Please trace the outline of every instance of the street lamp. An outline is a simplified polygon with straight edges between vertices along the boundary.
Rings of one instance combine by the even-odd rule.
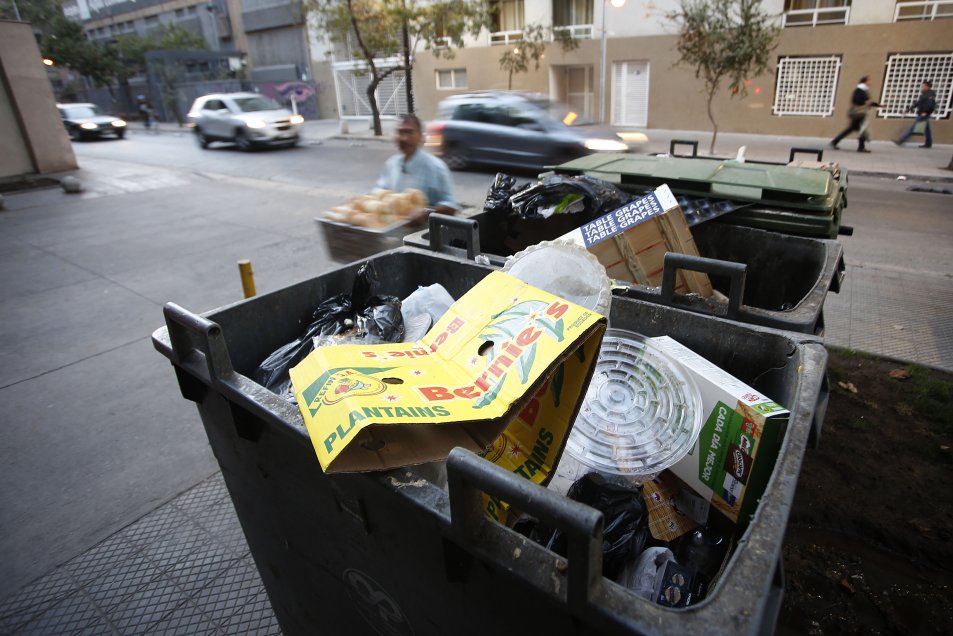
[[[626,0],[602,0],[602,22],[601,45],[600,72],[600,97],[599,101],[600,111],[600,122],[605,123],[606,77],[606,73],[605,69],[606,65],[606,47],[607,39],[606,6],[610,1],[613,7],[620,8],[624,5]]]

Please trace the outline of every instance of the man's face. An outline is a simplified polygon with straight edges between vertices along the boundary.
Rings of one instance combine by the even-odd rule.
[[[420,131],[412,122],[404,120],[400,122],[397,129],[397,144],[400,151],[404,154],[408,156],[414,153],[420,144],[422,136]]]
[[[924,82],[921,86],[921,92],[924,93],[929,90],[929,86],[925,83]]]

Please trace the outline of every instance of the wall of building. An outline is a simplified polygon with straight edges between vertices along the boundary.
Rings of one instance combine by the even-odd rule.
[[[0,130],[4,131],[4,149],[0,156],[0,177],[34,173],[47,173],[74,169],[78,166],[56,106],[50,83],[41,59],[31,25],[23,22],[0,21],[0,117]]]
[[[713,109],[721,131],[769,134],[831,137],[845,126],[850,96],[860,76],[871,75],[871,96],[876,100],[880,97],[888,54],[902,52],[917,53],[950,52],[953,48],[949,21],[935,21],[784,29],[774,60],[791,55],[840,55],[842,60],[833,115],[828,117],[792,116],[779,117],[772,114],[776,80],[775,67],[763,76],[751,78],[748,97],[731,99],[726,86],[714,100]],[[690,68],[678,66],[674,35],[656,35],[647,37],[611,38],[607,40],[607,120],[612,98],[612,61],[648,60],[650,67],[648,128],[694,130],[710,130],[701,82]],[[445,97],[464,90],[448,91],[436,89],[435,69],[463,68],[467,70],[468,90],[507,89],[507,76],[499,67],[499,58],[505,49],[499,46],[458,50],[453,60],[437,59],[427,51],[417,54],[417,107],[426,120],[434,116],[438,102]],[[599,40],[581,41],[577,50],[566,54],[553,44],[548,47],[540,68],[514,77],[513,88],[549,94],[549,69],[551,65],[592,64],[594,76],[594,101],[598,101]],[[873,139],[892,139],[911,122],[906,119],[877,119],[870,125]],[[931,122],[936,143],[953,143],[953,125],[946,119]]]
[[[339,114],[337,104],[337,98],[331,62],[327,60],[312,60],[311,67],[313,78],[316,88],[316,95],[318,106],[318,111],[322,118],[338,118]]]

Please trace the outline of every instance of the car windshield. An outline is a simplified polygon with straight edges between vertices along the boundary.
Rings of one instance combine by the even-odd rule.
[[[70,119],[93,117],[104,115],[104,112],[97,106],[92,105],[88,106],[75,106],[67,108],[65,110],[66,117]]]
[[[263,97],[257,96],[256,97],[238,98],[234,99],[235,103],[242,112],[251,112],[277,110],[281,108],[279,104],[273,100]]]

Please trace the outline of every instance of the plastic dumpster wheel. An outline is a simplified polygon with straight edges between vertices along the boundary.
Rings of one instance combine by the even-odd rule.
[[[465,170],[469,165],[469,154],[466,148],[458,143],[454,143],[445,148],[443,155],[443,159],[449,168],[456,171]]]
[[[200,128],[196,127],[195,130],[196,139],[199,146],[203,149],[207,149],[210,143],[208,137],[202,132]]]

